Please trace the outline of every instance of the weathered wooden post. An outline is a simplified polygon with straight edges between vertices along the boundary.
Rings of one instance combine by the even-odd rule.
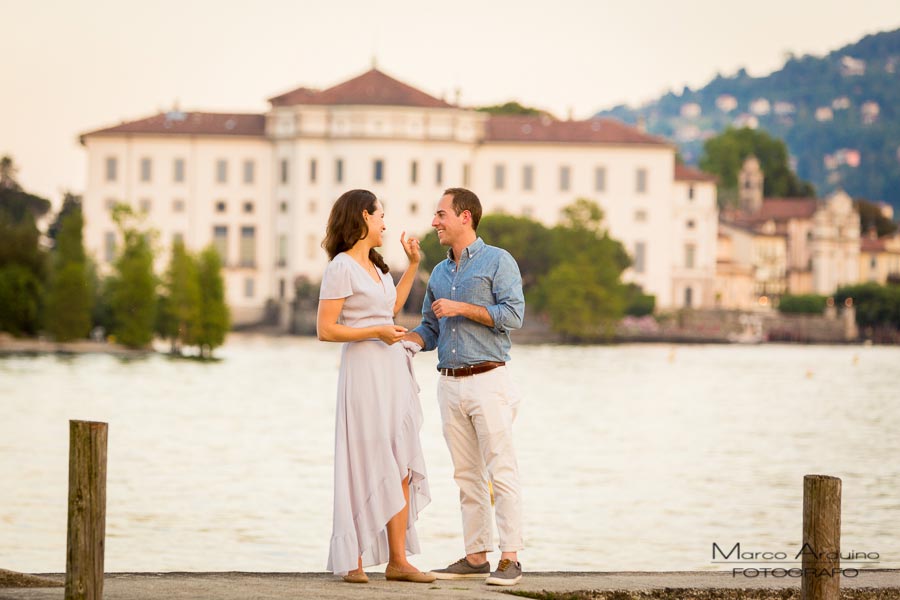
[[[105,535],[107,454],[108,427],[106,423],[72,420],[70,425],[69,482],[65,600],[102,600],[103,590]]]
[[[841,479],[835,477],[820,475],[805,475],[804,480],[803,507],[803,530],[801,600],[840,600],[840,539],[841,517]]]

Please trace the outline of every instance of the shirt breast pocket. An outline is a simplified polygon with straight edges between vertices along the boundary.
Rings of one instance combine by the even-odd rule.
[[[492,289],[492,283],[489,278],[478,276],[466,280],[461,284],[459,299],[460,301],[481,306],[489,306],[494,304],[494,299]]]

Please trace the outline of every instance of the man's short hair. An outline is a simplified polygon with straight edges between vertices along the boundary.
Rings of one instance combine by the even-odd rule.
[[[465,188],[449,188],[444,191],[444,195],[452,195],[452,206],[456,216],[460,215],[463,211],[468,210],[472,217],[472,229],[476,231],[482,215],[482,207],[479,199],[475,193]]]

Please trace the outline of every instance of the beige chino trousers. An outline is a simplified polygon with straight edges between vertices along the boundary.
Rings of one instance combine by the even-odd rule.
[[[495,499],[496,517],[501,552],[513,552],[523,549],[521,492],[512,436],[512,425],[515,419],[520,398],[505,366],[476,375],[465,377],[440,376],[437,395],[443,423],[443,433],[449,449],[454,468],[454,478],[459,488],[465,548],[467,554],[493,551],[492,509],[488,481],[492,482]]]

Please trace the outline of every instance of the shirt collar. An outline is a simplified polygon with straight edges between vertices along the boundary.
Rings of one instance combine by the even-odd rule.
[[[474,242],[473,242],[463,250],[463,255],[470,259],[479,251],[485,246],[484,240],[478,236]],[[447,258],[452,261],[454,260],[453,250],[452,247],[447,250]]]

